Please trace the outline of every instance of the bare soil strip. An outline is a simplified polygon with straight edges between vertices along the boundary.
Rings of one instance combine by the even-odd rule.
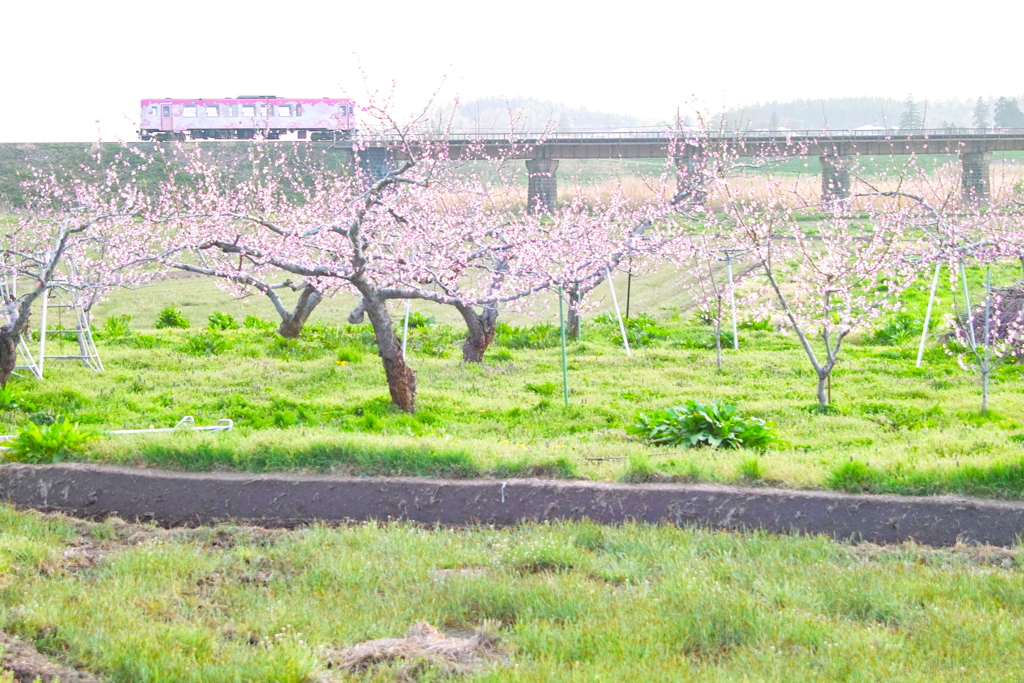
[[[231,521],[267,526],[288,526],[317,521],[333,522],[402,519],[420,523],[462,526],[474,524],[505,526],[529,521],[583,519],[610,524],[634,521],[730,529],[760,529],[777,533],[825,534],[837,539],[889,544],[911,541],[932,546],[949,546],[961,543],[1012,547],[1024,533],[1024,503],[942,496],[913,497],[690,484],[627,484],[580,481],[524,480],[450,480],[419,478],[347,477],[297,474],[191,473],[78,464],[0,466],[0,498],[17,506],[92,518],[119,517],[126,520],[151,521],[167,526],[194,525]]]
[[[12,638],[0,631],[0,671],[10,671],[17,683],[100,683],[101,679],[87,672],[64,667],[49,660],[37,651],[33,643]]]

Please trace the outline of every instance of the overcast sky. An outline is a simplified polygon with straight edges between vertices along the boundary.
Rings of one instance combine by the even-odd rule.
[[[510,3],[431,0],[263,2],[96,0],[77,3],[13,0],[2,10],[4,33],[0,48],[0,142],[134,139],[139,99],[151,97],[222,97],[253,93],[297,97],[363,95],[360,65],[376,88],[397,84],[400,107],[409,111],[443,81],[442,99],[527,96],[593,109],[666,120],[695,100],[712,109],[764,101],[865,95],[926,98],[974,97],[1024,92],[1022,64],[1024,1],[1000,0],[952,4],[940,0],[724,2],[701,1],[573,3],[550,0],[522,0]]]

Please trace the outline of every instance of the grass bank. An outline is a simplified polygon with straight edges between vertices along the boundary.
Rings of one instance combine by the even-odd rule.
[[[487,622],[496,627],[508,659],[469,678],[481,681],[681,680],[722,681],[757,680],[1011,680],[1019,672],[1024,644],[1024,594],[1019,551],[978,548],[936,550],[912,546],[884,548],[838,544],[822,538],[784,537],[631,525],[610,529],[587,523],[528,525],[513,529],[425,529],[402,524],[304,528],[290,532],[231,527],[166,530],[109,522],[96,524],[18,512],[0,505],[0,630],[34,641],[44,654],[105,674],[111,681],[306,681],[323,672],[322,650],[404,633],[413,622],[424,621],[459,634]],[[337,680],[393,681],[398,666]],[[418,680],[434,680],[428,670]]]
[[[929,344],[922,369],[915,368],[914,320],[926,304],[923,293],[907,296],[909,319],[883,321],[877,330],[852,338],[834,375],[832,408],[823,412],[814,407],[814,378],[793,336],[781,331],[741,329],[741,350],[726,349],[721,374],[715,366],[711,327],[697,323],[681,301],[666,299],[662,309],[652,304],[672,280],[660,272],[634,281],[634,300],[655,319],[636,326],[632,359],[618,345],[617,324],[588,315],[581,338],[568,348],[569,408],[562,407],[558,330],[548,323],[512,316],[482,365],[460,364],[461,329],[445,310],[424,307],[410,336],[409,355],[419,377],[419,410],[412,416],[391,408],[368,328],[339,326],[343,301],[324,308],[298,341],[277,338],[261,301],[231,302],[206,279],[176,280],[131,292],[117,292],[96,318],[106,373],[96,374],[75,364],[49,362],[45,381],[15,377],[10,389],[18,400],[0,409],[0,431],[12,434],[36,416],[60,416],[101,430],[174,425],[186,414],[203,424],[230,417],[237,427],[231,434],[171,434],[106,438],[92,443],[81,457],[101,462],[196,470],[230,468],[252,471],[299,469],[345,473],[441,476],[551,476],[640,481],[675,479],[921,493],[952,492],[1024,498],[1019,436],[1024,430],[1024,396],[1017,390],[1024,365],[1003,365],[993,378],[990,414],[980,416],[977,377],[961,369],[939,344]],[[721,399],[739,404],[743,413],[774,422],[782,444],[766,453],[647,447],[624,432],[639,413],[687,401]],[[152,329],[158,310],[175,301],[191,322],[189,330]],[[206,316],[220,309],[240,322],[253,315],[252,326],[220,331],[206,329]],[[113,334],[104,321],[132,310],[128,334]]]

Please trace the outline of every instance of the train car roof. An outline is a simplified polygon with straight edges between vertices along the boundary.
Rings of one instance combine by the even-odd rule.
[[[148,98],[140,100],[143,106],[156,103],[185,104],[220,103],[255,102],[262,102],[271,100],[291,102],[305,104],[328,103],[335,103],[354,104],[353,100],[346,98],[302,98],[280,97],[242,97],[238,98]]]

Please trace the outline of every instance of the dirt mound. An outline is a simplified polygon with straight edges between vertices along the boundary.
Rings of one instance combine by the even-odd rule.
[[[39,653],[32,643],[9,637],[0,631],[0,670],[13,672],[14,680],[20,683],[33,683],[38,680],[42,683],[101,683],[101,679],[89,673],[65,667],[54,663]]]
[[[412,625],[405,638],[385,638],[367,641],[339,650],[329,650],[323,655],[329,669],[350,673],[361,673],[374,666],[402,663],[398,673],[398,680],[411,681],[428,669],[437,669],[449,674],[465,673],[479,669],[505,656],[504,652],[497,647],[498,639],[496,628],[486,624],[475,631],[472,636],[464,638],[448,636],[426,622],[422,622]],[[329,673],[322,681],[332,680]]]

